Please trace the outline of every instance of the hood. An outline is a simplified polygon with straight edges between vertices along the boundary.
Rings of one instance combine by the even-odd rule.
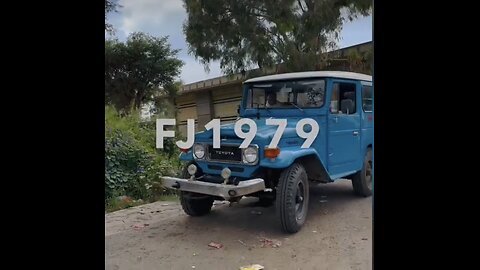
[[[266,125],[266,119],[273,117],[269,117],[267,118],[262,118],[258,119],[254,118],[250,118],[256,123],[257,127],[257,132],[254,141],[260,140],[261,141],[270,141],[273,137],[278,127],[277,125]],[[286,138],[298,137],[296,133],[296,124],[301,118],[288,118],[287,125],[281,139]],[[221,126],[220,133],[222,139],[239,139],[235,134],[234,130],[235,122],[230,124],[225,124]],[[212,139],[213,135],[213,128],[212,130],[204,131],[196,134],[196,139],[204,139],[208,140]],[[247,131],[248,130],[248,126],[244,125],[242,130]]]

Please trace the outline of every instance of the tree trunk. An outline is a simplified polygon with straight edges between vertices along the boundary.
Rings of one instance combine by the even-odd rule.
[[[143,93],[142,91],[138,91],[135,97],[134,105],[134,109],[140,109],[143,97]]]

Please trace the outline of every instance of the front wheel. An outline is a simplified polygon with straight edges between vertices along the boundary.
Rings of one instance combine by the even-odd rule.
[[[192,216],[202,216],[208,214],[211,210],[214,200],[212,197],[201,194],[194,193],[190,192],[186,192],[182,191],[180,194],[180,200],[182,208],[187,215]],[[182,173],[183,178],[189,178],[190,176],[186,168],[192,163],[187,163]],[[196,175],[197,177],[200,175]]]
[[[276,211],[283,230],[288,233],[295,233],[299,231],[305,222],[307,217],[309,197],[309,187],[308,178],[304,167],[300,163],[295,163],[281,173],[277,189],[276,200]]]
[[[371,148],[369,148],[364,158],[362,170],[353,175],[352,182],[353,188],[356,195],[360,196],[367,197],[372,195],[373,180],[372,159],[372,152]]]
[[[181,192],[180,197],[180,201],[183,209],[186,214],[192,216],[202,216],[208,214],[211,210],[212,205],[214,200],[207,196],[201,196],[203,195],[187,192]]]

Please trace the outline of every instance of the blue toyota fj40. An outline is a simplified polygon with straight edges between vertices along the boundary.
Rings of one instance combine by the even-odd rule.
[[[195,143],[191,149],[181,154],[180,159],[187,162],[182,178],[162,177],[164,187],[180,190],[181,205],[186,214],[193,216],[200,216],[209,213],[214,200],[238,201],[244,196],[258,197],[261,202],[267,204],[275,203],[277,215],[282,228],[285,232],[293,233],[299,231],[306,220],[309,200],[309,181],[328,183],[341,178],[352,180],[354,194],[366,197],[372,194],[373,171],[372,166],[373,136],[373,96],[372,77],[364,74],[335,71],[313,71],[272,75],[246,80],[243,85],[243,97],[239,110],[239,118],[251,118],[257,126],[257,132],[251,144],[246,148],[238,148],[243,140],[236,135],[233,124],[222,125],[220,131],[221,144],[219,149],[212,148],[213,130],[206,130],[195,135]],[[296,128],[298,122],[305,118],[314,119],[318,124],[318,134],[309,148],[301,148],[305,141]],[[269,148],[278,126],[265,124],[267,119],[287,119],[287,124],[276,148]],[[313,126],[306,125],[302,127],[304,133],[312,132]]]

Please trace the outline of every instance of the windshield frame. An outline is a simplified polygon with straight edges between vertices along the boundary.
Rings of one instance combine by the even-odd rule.
[[[248,95],[254,93],[249,90],[253,87],[251,86],[257,84],[268,84],[286,82],[290,81],[291,82],[313,81],[318,80],[323,80],[324,84],[323,102],[320,106],[310,107],[303,107],[299,106],[291,105],[291,107],[259,107],[258,110],[266,111],[275,110],[300,110],[298,109],[305,110],[320,109],[325,107],[327,96],[327,88],[328,78],[324,77],[309,77],[307,78],[290,79],[276,80],[248,83],[243,84],[242,106],[244,110],[257,110],[257,107],[254,106],[250,107],[247,106],[249,99]],[[253,106],[253,100],[254,99],[250,99],[252,103]]]

